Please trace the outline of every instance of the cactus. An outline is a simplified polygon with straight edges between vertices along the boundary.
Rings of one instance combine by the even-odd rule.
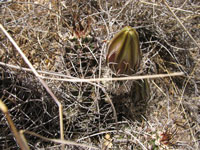
[[[107,64],[112,67],[111,68],[111,69],[118,74],[130,74],[136,72],[140,65],[141,57],[142,54],[141,53],[139,45],[139,38],[138,34],[136,30],[129,26],[125,26],[121,31],[116,34],[110,42],[108,47],[108,51],[106,59]]]
[[[146,101],[149,100],[150,96],[150,88],[149,83],[147,79],[143,79],[143,80],[134,81],[132,85],[132,89],[131,92],[132,90],[132,95],[131,97],[133,98],[134,102],[142,101]]]
[[[139,46],[139,38],[138,34],[136,30],[129,26],[126,26],[113,37],[108,46],[108,50],[106,58],[106,61],[109,66],[115,73],[120,74],[125,74],[129,75],[135,73],[138,69],[140,65],[142,54],[142,53]],[[150,90],[149,83],[147,79],[143,79],[145,80],[140,80],[133,83],[132,88],[133,96],[134,101],[148,100],[150,97]]]

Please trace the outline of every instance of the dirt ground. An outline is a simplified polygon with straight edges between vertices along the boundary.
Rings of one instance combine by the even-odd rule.
[[[65,149],[70,150],[91,150],[95,149],[104,150],[177,150],[195,150],[200,149],[200,56],[200,0],[157,0],[59,0],[0,0],[0,23],[10,35],[30,62],[40,75],[59,102],[48,92],[41,81],[30,68],[2,30],[0,32],[0,98],[7,107],[10,115],[18,131],[24,130],[24,135],[30,149],[47,150]],[[171,77],[155,77],[147,80],[149,84],[149,91],[137,85],[144,80],[123,80],[109,81],[105,79],[128,77],[124,75],[115,74],[106,63],[106,57],[108,45],[113,36],[125,26],[130,26],[136,29],[139,35],[140,45],[142,56],[140,67],[137,73],[128,76],[158,75],[164,74]],[[20,149],[17,144],[4,113],[0,112],[0,149]],[[149,98],[144,97],[141,92],[148,92]],[[173,73],[183,73],[179,76],[169,76]],[[97,78],[104,78],[105,80],[99,82]],[[58,108],[60,103],[62,106],[62,110]],[[62,136],[62,133],[65,139],[61,142]],[[66,142],[63,149],[62,142]],[[63,121],[63,131],[61,126]]]

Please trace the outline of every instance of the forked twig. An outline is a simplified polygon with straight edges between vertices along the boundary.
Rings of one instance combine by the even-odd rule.
[[[107,99],[111,105],[113,112],[114,119],[115,119],[116,126],[117,130],[118,128],[117,122],[118,122],[117,118],[117,114],[113,103],[109,95],[106,91],[105,88],[100,85],[93,82],[87,81],[85,82],[94,86],[96,86],[101,89],[104,93],[106,95]],[[75,81],[81,79],[79,78],[74,77],[70,76],[69,76],[62,74],[54,72],[50,72],[37,70],[37,72],[38,72],[42,74],[56,76],[56,78],[52,78],[52,79],[57,80],[59,80],[61,77],[67,79],[75,79]],[[18,69],[31,72],[33,71],[31,69],[17,66],[8,64],[1,62],[0,61],[0,65],[6,66],[11,68]],[[39,75],[41,79],[42,78],[45,79],[49,77]],[[67,81],[70,82],[74,82],[73,80],[71,81]]]
[[[117,116],[116,111],[111,99],[105,89],[98,84],[93,83],[96,82],[104,82],[115,81],[132,80],[147,79],[160,78],[176,76],[184,76],[184,73],[182,72],[178,72],[166,74],[147,75],[133,76],[124,77],[112,78],[101,78],[87,79],[83,79],[72,77],[67,76],[63,74],[53,73],[41,71],[37,71],[39,72],[48,75],[52,75],[57,77],[51,77],[39,75],[41,77],[39,78],[54,80],[58,81],[73,82],[83,82],[91,84],[95,86],[97,86],[102,89],[107,98],[110,103],[113,110],[113,114],[115,119],[116,127],[118,130],[117,121]],[[15,66],[7,64],[0,62],[0,65],[2,65],[17,69],[21,69],[27,71],[33,71],[31,70],[26,68],[22,68]]]
[[[64,140],[64,133],[63,120],[63,116],[62,105],[61,103],[53,93],[46,83],[45,82],[38,73],[30,62],[19,47],[13,39],[1,24],[0,23],[0,27],[3,32],[8,38],[13,45],[20,54],[26,63],[32,71],[37,78],[39,79],[40,83],[44,86],[47,91],[51,96],[58,106],[59,107],[59,111],[60,127],[60,136],[61,140]],[[63,145],[62,148],[63,149],[64,149]]]
[[[48,79],[59,81],[74,82],[85,82],[91,84],[95,86],[98,86],[98,84],[93,83],[96,82],[103,82],[116,81],[131,80],[148,79],[152,79],[168,77],[179,76],[183,76],[185,75],[184,72],[177,72],[165,74],[146,75],[134,76],[123,77],[107,78],[96,78],[88,79],[80,78],[69,76],[55,72],[50,72],[38,70],[36,71],[43,74],[47,74],[45,75],[38,75],[41,77],[39,78]],[[0,61],[0,65],[6,66],[11,68],[18,69],[31,72],[33,71],[30,69],[21,67],[8,64],[1,62]],[[49,75],[56,76],[55,78],[51,77],[49,77]]]

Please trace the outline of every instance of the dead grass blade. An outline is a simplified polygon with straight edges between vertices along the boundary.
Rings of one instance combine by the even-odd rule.
[[[63,78],[65,79],[60,78],[56,78],[46,77],[42,76],[43,79],[47,79],[60,81],[73,82],[101,82],[99,81],[103,82],[116,81],[131,80],[147,79],[163,78],[165,77],[180,76],[184,76],[184,73],[182,72],[176,72],[174,73],[164,74],[148,75],[132,76],[124,77],[108,78],[103,78],[87,79],[82,79],[78,78],[70,79]]]
[[[39,80],[42,85],[44,86],[47,91],[51,96],[58,106],[59,107],[59,111],[60,127],[60,136],[61,140],[64,140],[64,133],[63,118],[63,110],[62,105],[61,103],[53,93],[46,83],[45,82],[40,76],[33,66],[22,51],[13,39],[9,34],[0,23],[0,27],[3,32],[8,38],[13,45],[20,54],[24,60],[30,68],[34,74]],[[63,147],[62,147],[63,149],[65,148]]]
[[[5,114],[7,120],[12,132],[13,132],[14,136],[15,137],[17,142],[19,146],[22,150],[28,150],[30,149],[25,138],[24,138],[22,134],[19,134],[19,133],[16,128],[12,120],[8,111],[8,109],[6,105],[5,105],[1,99],[0,100],[0,107],[1,111]]]

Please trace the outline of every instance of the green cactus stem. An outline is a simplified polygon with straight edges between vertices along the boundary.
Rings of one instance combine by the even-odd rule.
[[[138,34],[136,30],[129,26],[125,26],[121,31],[116,34],[110,42],[108,47],[108,51],[106,59],[107,63],[115,73],[120,74],[129,74],[133,73],[137,71],[140,65],[141,57],[142,54],[141,53],[139,45],[139,38]]]

